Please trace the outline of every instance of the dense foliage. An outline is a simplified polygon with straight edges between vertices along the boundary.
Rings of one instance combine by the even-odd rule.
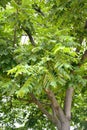
[[[34,105],[30,94],[33,93],[38,100],[49,113],[52,113],[50,100],[48,99],[47,95],[43,89],[49,89],[53,91],[57,100],[62,108],[64,107],[64,103],[65,93],[68,87],[74,87],[74,91],[72,105],[72,118],[71,125],[78,127],[79,130],[85,130],[87,127],[87,65],[87,49],[86,45],[87,39],[87,1],[85,0],[60,0],[25,0],[4,0],[0,2],[0,105],[0,124],[1,129],[9,130],[16,129],[15,124],[20,124],[22,128],[16,128],[20,130],[31,128],[35,130],[43,130],[44,128],[53,130],[57,129],[55,127],[39,109],[37,105]],[[24,35],[29,37],[28,43],[22,43],[21,39]]]

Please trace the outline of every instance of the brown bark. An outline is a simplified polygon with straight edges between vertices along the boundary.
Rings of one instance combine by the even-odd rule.
[[[45,91],[47,94],[52,104],[52,106],[53,112],[58,119],[59,122],[56,124],[56,127],[60,130],[70,130],[70,126],[71,112],[71,108],[72,98],[73,92],[73,88],[69,88],[66,90],[65,103],[65,109],[63,113],[63,111],[59,104],[58,103],[53,92],[50,90],[45,90]],[[65,115],[64,113],[65,111]],[[59,126],[60,124],[60,128]]]
[[[65,123],[62,123],[61,128],[61,130],[70,130],[70,121],[67,120]]]
[[[42,112],[42,113],[46,115],[50,121],[52,121],[55,125],[57,123],[57,119],[50,114],[44,107],[42,104],[43,103],[39,103],[41,102],[35,97],[33,93],[30,93],[30,95],[33,101],[33,103],[35,103]]]
[[[57,116],[61,122],[64,122],[65,120],[65,116],[63,111],[57,101],[54,94],[51,90],[45,90],[45,91],[47,94],[50,100],[51,101]]]
[[[84,62],[86,59],[87,61],[87,50],[85,50],[84,55],[83,53],[81,61]]]
[[[67,118],[69,121],[71,118],[71,106],[73,93],[74,89],[71,87],[66,90],[65,101],[65,105],[64,103],[65,107],[64,105],[64,111]]]
[[[36,44],[32,35],[30,31],[30,29],[22,27],[22,28],[27,34],[32,45],[35,46],[36,46]]]
[[[50,114],[39,100],[35,97],[33,93],[31,93],[29,94],[33,103],[35,103],[38,107],[43,113],[44,114],[45,114],[50,121],[55,125],[58,130],[70,130],[70,126],[71,112],[72,94],[73,96],[73,88],[71,87],[72,88],[68,88],[66,91],[65,99],[65,103],[64,112],[63,110],[58,103],[53,92],[49,89],[44,89],[51,103],[52,113],[53,114]]]
[[[85,23],[84,29],[87,29],[87,19]]]

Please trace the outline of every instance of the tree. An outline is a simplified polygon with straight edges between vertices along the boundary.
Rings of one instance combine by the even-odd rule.
[[[0,50],[1,51],[0,56],[1,65],[0,66],[1,70],[0,75],[0,80],[1,92],[0,96],[1,100],[1,112],[3,112],[3,121],[7,124],[6,129],[8,126],[16,128],[10,124],[14,124],[16,117],[19,113],[17,112],[22,110],[22,114],[25,113],[25,116],[19,117],[25,125],[25,127],[30,126],[38,129],[42,129],[41,117],[45,118],[44,119],[43,123],[48,119],[56,126],[50,129],[55,129],[55,127],[59,130],[70,130],[70,122],[75,125],[81,122],[87,122],[86,116],[82,112],[83,117],[79,116],[82,110],[82,104],[84,104],[84,110],[86,111],[86,99],[87,90],[86,92],[87,80],[87,58],[86,37],[87,33],[86,10],[86,0],[78,1],[75,0],[71,1],[56,1],[58,0],[42,1],[38,0],[34,1],[26,0],[26,3],[24,0],[20,1],[16,0],[10,0],[9,2],[5,0],[1,4],[0,23],[1,27]],[[29,38],[29,43],[27,46],[26,44],[22,45],[20,41],[22,35],[27,35]],[[36,121],[32,113],[33,110],[38,118],[39,116],[41,120]],[[71,122],[71,103],[72,105],[72,111],[73,119]],[[31,125],[34,122],[36,122],[36,124],[41,123],[40,126]],[[14,117],[11,117],[10,113],[14,113]],[[33,121],[30,125],[29,120],[32,119]],[[50,122],[48,122],[46,127],[49,127]],[[39,108],[32,106],[33,103]],[[6,111],[10,110],[7,115]],[[11,121],[9,126],[8,120]],[[78,117],[75,117],[77,113]],[[7,109],[5,110],[6,105]],[[28,110],[30,113],[28,114]]]

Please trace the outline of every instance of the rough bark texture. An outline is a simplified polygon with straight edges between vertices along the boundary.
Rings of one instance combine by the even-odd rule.
[[[55,97],[54,93],[49,89],[44,89],[44,90],[48,97],[51,103],[51,105],[52,113],[50,114],[39,100],[35,97],[33,93],[28,94],[32,97],[31,98],[32,102],[36,104],[40,110],[44,113],[51,122],[56,126],[57,130],[70,130],[70,126],[71,114],[71,107],[73,92],[73,88],[71,87],[72,88],[67,88],[65,96],[64,111],[63,110],[59,104],[58,103],[58,102]]]
[[[65,123],[62,123],[61,128],[61,130],[70,130],[70,121],[66,121]]]
[[[71,106],[73,93],[74,89],[71,87],[66,90],[65,101],[65,105],[64,103],[65,107],[64,105],[64,111],[67,118],[68,119],[70,120],[71,118]]]
[[[64,113],[62,109],[58,103],[53,92],[50,90],[45,90],[46,94],[47,92],[48,97],[50,100],[52,104],[53,112],[54,113],[55,113],[56,118],[57,116],[58,121],[56,125],[57,129],[60,130],[70,130],[70,126],[71,112],[71,108],[72,98],[73,92],[73,88],[71,88],[73,87],[69,88],[66,90],[65,101],[65,106]]]

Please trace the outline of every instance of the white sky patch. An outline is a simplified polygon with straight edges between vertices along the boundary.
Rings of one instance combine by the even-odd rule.
[[[82,44],[85,48],[86,46],[86,39],[84,38],[82,42]]]
[[[28,44],[29,43],[29,39],[28,36],[24,35],[21,37],[21,41],[22,45],[24,44]]]

